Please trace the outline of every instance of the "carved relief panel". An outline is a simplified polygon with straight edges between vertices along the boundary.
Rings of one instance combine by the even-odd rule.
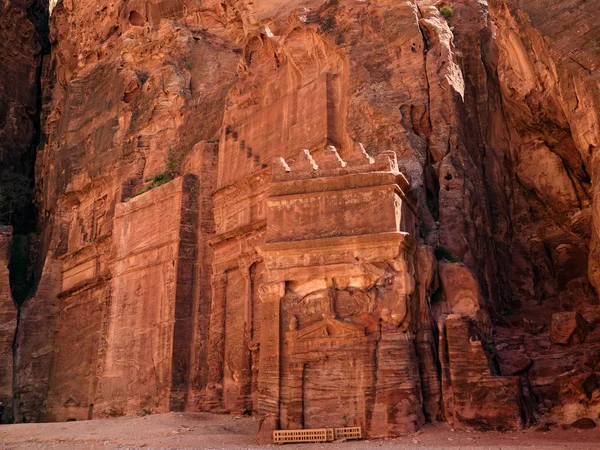
[[[214,194],[214,198],[215,210],[214,208],[216,232],[219,234],[230,232],[238,228],[265,220],[265,210],[266,184],[263,179],[268,175],[265,173],[260,173],[248,179],[243,180],[235,184],[222,189],[218,191]]]
[[[109,230],[109,224],[107,218],[108,206],[108,196],[105,192],[101,194],[92,194],[84,197],[81,202],[74,205],[71,210],[71,219],[69,231],[68,248],[70,253],[88,245],[100,237],[104,236]]]

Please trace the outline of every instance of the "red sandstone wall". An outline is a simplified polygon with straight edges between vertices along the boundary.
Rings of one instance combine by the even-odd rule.
[[[48,418],[85,417],[90,415],[187,408],[236,412],[258,411],[270,427],[342,423],[330,393],[338,387],[321,379],[352,382],[364,375],[360,392],[343,391],[351,423],[361,422],[376,437],[417,428],[425,418],[495,428],[522,426],[508,417],[523,406],[517,391],[524,386],[533,394],[523,400],[539,417],[551,413],[564,422],[597,411],[598,395],[573,387],[570,378],[597,377],[598,317],[595,192],[598,133],[597,55],[584,38],[566,39],[555,24],[577,19],[594,33],[597,13],[589,3],[556,2],[557,22],[532,2],[453,2],[454,15],[446,21],[431,1],[361,1],[199,2],[195,0],[107,4],[62,2],[52,19],[54,49],[47,73],[45,127],[48,143],[39,156],[38,181],[45,261],[38,292],[22,309],[17,346],[17,395],[23,417],[37,421],[47,406]],[[319,165],[331,143],[347,160],[361,141],[372,155],[393,151],[408,182],[400,188],[416,200],[416,217],[409,220],[394,198],[354,205],[360,186],[352,185],[288,202],[269,216],[273,157],[297,163],[298,149],[309,148]],[[317,264],[298,282],[285,264],[338,257],[325,245],[308,258],[299,243],[284,252],[276,248],[269,267],[259,250],[271,234],[293,241],[380,231],[391,224],[396,232],[408,232],[416,247],[398,259],[386,253],[372,270],[382,287],[369,277],[350,281],[340,290],[320,279],[326,270]],[[130,200],[183,156],[180,172],[197,174],[201,188],[195,200],[182,194],[183,213],[160,196],[184,181],[178,180]],[[310,336],[332,361],[321,361],[310,343],[297,352],[282,351],[275,341],[293,331],[295,311],[300,329],[333,335],[330,341]],[[332,301],[344,319],[354,320],[351,305],[361,304],[369,340],[342,321],[322,318]],[[394,252],[396,248],[375,238],[336,248],[351,263],[361,246]],[[568,312],[567,330],[552,338],[552,313]],[[335,197],[338,206],[325,222],[326,196]],[[393,323],[404,314],[384,310],[388,304],[401,307],[411,320]],[[379,382],[372,382],[373,361],[381,361]],[[487,404],[506,400],[506,408],[486,412]],[[75,368],[70,348],[83,356]],[[357,346],[354,355],[340,334]],[[487,382],[474,384],[473,370]],[[270,286],[274,273],[287,275]],[[299,373],[308,374],[304,393]],[[443,328],[448,314],[456,324]]]
[[[59,295],[60,307],[54,362],[51,373],[48,400],[49,420],[79,419],[138,412],[144,410],[165,412],[174,407],[182,407],[185,400],[192,329],[193,296],[191,290],[195,275],[198,192],[196,178],[187,175],[116,206],[112,235],[113,245],[110,251],[110,268],[101,276],[94,271],[98,261],[94,260],[90,270],[85,259],[77,265],[77,276],[71,268],[63,282],[63,292]]]
[[[169,406],[173,358],[175,319],[177,314],[178,265],[182,263],[179,248],[181,233],[182,179],[178,180],[117,206],[115,216],[113,277],[111,281],[111,298],[106,339],[105,361],[100,377],[98,406],[101,411],[115,409],[119,414],[147,409],[163,412],[169,411]]]

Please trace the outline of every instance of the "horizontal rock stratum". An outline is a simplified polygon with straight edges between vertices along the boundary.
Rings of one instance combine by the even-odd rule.
[[[600,270],[598,189],[600,138],[600,10],[591,1],[560,0],[541,6],[539,1],[243,0],[60,1],[50,17],[51,54],[45,57],[39,79],[42,133],[35,169],[40,254],[34,293],[16,312],[6,289],[8,256],[0,255],[1,359],[13,371],[0,391],[16,421],[59,421],[185,410],[252,414],[260,418],[258,443],[269,443],[275,429],[361,427],[368,438],[400,436],[431,422],[446,421],[459,428],[514,431],[538,421],[598,420],[600,409]],[[29,82],[15,76],[13,98]],[[10,246],[11,230],[3,227],[2,242]],[[2,36],[20,32],[3,25]]]

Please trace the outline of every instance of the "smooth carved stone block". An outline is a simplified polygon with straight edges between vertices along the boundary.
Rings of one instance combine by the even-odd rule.
[[[185,387],[191,337],[192,318],[190,308],[192,279],[190,270],[195,261],[195,227],[198,204],[197,180],[192,176],[184,176],[118,206],[115,215],[112,253],[114,257],[110,287],[111,300],[106,312],[108,323],[102,370],[99,375],[99,384],[95,407],[99,410],[98,414],[133,413],[145,409],[162,412],[182,408],[181,386]]]
[[[336,150],[325,150],[329,156],[337,161],[335,168],[331,168],[331,161],[322,169],[314,163],[309,153],[301,152],[297,162],[291,165],[289,172],[275,174],[267,202],[267,242],[310,240],[342,236],[357,236],[396,232],[415,233],[417,229],[415,207],[405,196],[404,191],[407,187],[406,179],[398,172],[395,154],[382,154],[377,157],[374,164],[366,163],[362,172],[341,164]],[[304,166],[312,168],[309,172],[315,172],[308,177]],[[301,171],[296,170],[299,163]]]
[[[300,240],[347,235],[351,236],[372,233],[400,231],[400,223],[401,219],[396,212],[395,204],[401,202],[401,194],[393,185],[388,187],[368,188],[361,191],[357,190],[327,191],[313,193],[309,196],[303,195],[292,195],[283,197],[269,198],[268,203],[268,224],[267,239],[271,241],[292,240]],[[296,233],[298,228],[304,231],[300,234]]]
[[[56,336],[56,353],[51,378],[51,385],[47,402],[50,419],[58,421],[75,420],[86,420],[93,418],[93,406],[95,399],[94,383],[97,372],[98,359],[102,346],[100,331],[103,327],[103,318],[109,296],[107,281],[102,281],[86,289],[61,298],[58,326]]]
[[[456,314],[461,314],[470,317],[475,317],[481,308],[482,300],[479,284],[472,271],[461,263],[451,263],[443,261],[439,265],[439,273],[445,298],[447,303],[449,312]]]
[[[577,344],[582,343],[585,339],[589,330],[589,325],[587,322],[579,312],[563,312],[561,313],[556,313],[552,315],[551,332],[551,339],[554,344],[567,345],[572,343]]]
[[[497,431],[520,430],[523,426],[520,407],[521,402],[519,381],[517,377],[501,378],[489,376],[469,385],[465,389],[456,391],[454,396],[455,408],[455,417],[460,423],[482,431],[499,430]]]

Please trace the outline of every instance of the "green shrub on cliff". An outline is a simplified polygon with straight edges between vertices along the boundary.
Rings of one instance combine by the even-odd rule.
[[[453,8],[451,6],[447,6],[447,5],[439,8],[440,13],[447,19],[448,19],[453,16],[454,12]]]
[[[163,185],[173,180],[173,177],[168,172],[164,172],[152,177],[148,178],[144,181],[152,183],[131,197],[133,198],[143,194],[155,188]]]
[[[178,177],[181,173],[181,166],[184,154],[180,151],[170,150],[165,159],[165,171],[154,176],[146,179],[146,183],[152,183],[131,197],[133,198],[143,194],[153,189],[169,182]]]

